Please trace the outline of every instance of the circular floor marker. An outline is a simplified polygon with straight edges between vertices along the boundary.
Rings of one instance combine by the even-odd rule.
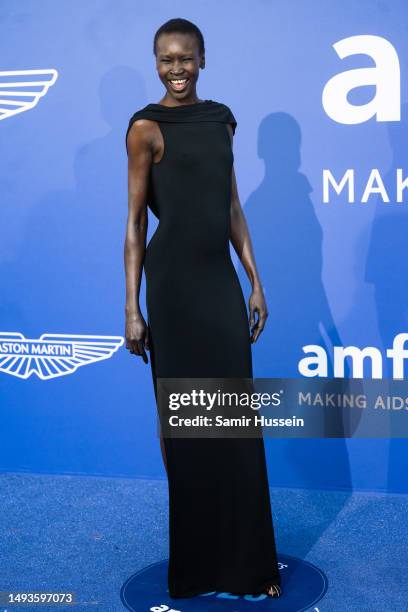
[[[326,576],[319,568],[308,562],[288,555],[278,555],[283,595],[279,598],[271,598],[265,595],[255,596],[249,595],[235,595],[224,592],[214,592],[204,593],[191,598],[180,598],[174,599],[169,596],[167,585],[167,578],[168,560],[161,561],[148,566],[129,577],[123,585],[120,592],[121,599],[126,608],[134,612],[245,612],[249,611],[256,612],[272,611],[277,612],[299,612],[310,610],[324,597],[328,587],[328,582]]]

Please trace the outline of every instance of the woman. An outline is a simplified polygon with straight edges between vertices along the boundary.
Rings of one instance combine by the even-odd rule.
[[[131,117],[127,132],[129,207],[125,246],[126,294],[126,347],[147,362],[146,350],[150,350],[153,381],[157,401],[157,378],[252,377],[251,343],[255,342],[265,325],[267,310],[246,224],[239,200],[233,166],[232,139],[237,123],[230,109],[223,103],[198,99],[196,89],[199,70],[205,67],[204,41],[200,29],[185,19],[172,19],[156,31],[154,42],[157,72],[166,92],[160,103],[149,104]],[[211,591],[279,596],[281,592],[269,496],[263,438],[178,438],[161,436],[161,444],[169,485],[169,553],[168,585],[171,598],[188,597]],[[241,259],[252,285],[249,325],[244,296],[229,252],[229,239]],[[146,250],[147,205],[161,221]],[[139,292],[143,265],[146,276],[147,325],[139,306]]]

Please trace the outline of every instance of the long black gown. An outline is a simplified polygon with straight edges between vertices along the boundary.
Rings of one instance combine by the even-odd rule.
[[[174,107],[153,103],[136,112],[130,119],[127,134],[136,119],[148,119],[157,122],[162,133],[165,147],[161,160],[151,166],[148,205],[160,222],[147,247],[144,261],[148,323],[151,340],[150,357],[155,393],[158,378],[252,377],[252,357],[246,304],[229,250],[231,191],[232,149],[226,124],[230,122],[235,133],[236,121],[228,106],[211,100]],[[171,598],[189,597],[213,591],[241,594],[260,594],[268,584],[280,584],[270,502],[263,436],[256,438],[164,438],[167,463],[169,495],[169,553],[168,586]]]

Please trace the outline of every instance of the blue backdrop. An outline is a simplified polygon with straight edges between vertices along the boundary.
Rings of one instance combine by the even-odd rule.
[[[1,259],[0,382],[1,401],[0,470],[164,478],[156,425],[150,366],[128,352],[123,345],[125,286],[123,248],[127,210],[127,162],[124,138],[129,117],[146,103],[160,101],[163,91],[155,70],[152,42],[155,31],[167,19],[179,16],[195,21],[205,35],[207,68],[199,73],[198,96],[228,103],[239,122],[233,144],[240,199],[247,217],[270,312],[266,330],[253,348],[254,376],[298,376],[303,345],[321,345],[328,352],[331,376],[332,345],[378,348],[384,359],[383,376],[390,376],[385,355],[396,334],[408,331],[405,243],[408,227],[406,201],[398,202],[395,185],[397,167],[407,171],[407,6],[402,0],[372,2],[276,1],[175,3],[130,0],[69,2],[3,0],[0,9],[0,134]],[[267,440],[270,484],[280,486],[408,491],[405,440],[345,440]],[[339,73],[361,68],[368,70],[343,101],[340,89],[328,91],[325,105],[322,96],[328,82]],[[329,202],[324,201],[324,169],[339,183],[348,168],[354,172],[355,201],[329,184]],[[361,198],[372,170],[377,169],[390,198],[385,203],[381,192],[373,190],[365,203]],[[26,347],[35,371],[15,371],[21,361],[17,347]],[[69,352],[56,359],[38,360],[34,352],[43,346],[51,357],[56,346]],[[377,95],[378,107],[356,122],[355,106],[366,108]],[[247,299],[250,291],[242,267],[239,272]],[[343,41],[349,52],[335,50],[337,41]],[[9,94],[23,89],[32,93],[26,97]],[[149,238],[157,225],[150,215]],[[77,367],[83,358],[91,360],[83,367]],[[14,85],[35,80],[39,85]],[[364,376],[372,376],[367,363]],[[145,312],[143,281],[141,301]]]

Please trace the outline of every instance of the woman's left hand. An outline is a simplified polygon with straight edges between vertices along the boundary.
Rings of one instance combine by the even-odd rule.
[[[250,339],[251,343],[255,343],[258,337],[263,330],[268,316],[268,312],[263,292],[261,287],[254,289],[253,290],[249,299],[249,308],[250,312],[249,323],[251,330],[251,335]],[[255,324],[255,312],[258,312],[258,318]]]

